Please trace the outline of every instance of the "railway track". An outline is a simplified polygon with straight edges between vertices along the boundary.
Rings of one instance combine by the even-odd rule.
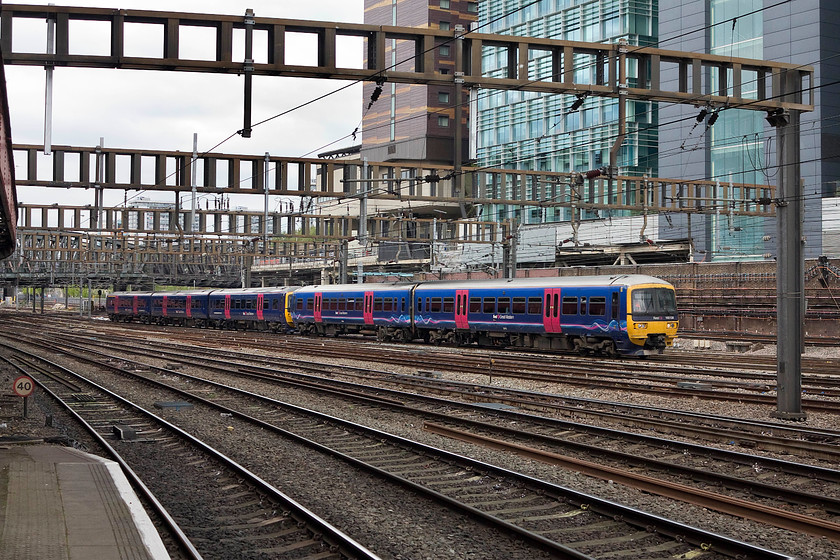
[[[423,398],[426,409],[407,405],[405,401],[420,400],[417,396],[392,391],[383,397],[381,388],[371,386],[368,397],[362,397],[363,388],[355,384],[344,387],[345,397],[366,398],[371,406],[392,407],[404,414],[413,413],[436,433],[506,449],[603,478],[616,479],[635,487],[792,530],[840,540],[840,528],[835,521],[840,510],[840,498],[835,491],[840,480],[840,472],[833,470],[662,440],[650,437],[630,436],[614,431],[585,427],[501,410],[495,424],[470,420],[480,407],[462,406],[459,414],[457,402]],[[799,504],[799,510],[812,513],[815,508],[823,510],[823,518],[819,519],[796,511],[782,511],[767,503],[751,503],[741,497],[718,494],[711,490],[691,488],[698,481],[729,494],[736,488],[744,496],[773,503]],[[231,375],[258,375],[265,380],[276,380],[277,367],[245,371],[241,365],[219,366]],[[616,464],[658,472],[671,479],[653,483],[650,477],[618,471]],[[522,442],[535,441],[542,449],[522,447]],[[575,458],[559,455],[556,450],[574,451]],[[602,464],[581,460],[580,455],[590,455]],[[634,450],[632,454],[617,450],[629,446]],[[511,423],[521,428],[514,430],[504,426]],[[589,443],[578,442],[584,434]],[[430,403],[436,409],[444,412],[429,411]],[[323,392],[337,390],[321,386]],[[307,387],[315,389],[315,383],[306,383]],[[160,370],[167,375],[174,375],[172,371]],[[203,368],[207,367],[206,358],[202,358]],[[773,484],[764,483],[770,476]]]
[[[778,452],[830,461],[840,461],[838,450],[840,431],[803,429],[774,422],[728,418],[707,414],[684,412],[654,407],[523,391],[492,385],[482,385],[418,376],[404,376],[362,368],[330,366],[287,356],[262,356],[249,353],[228,351],[206,346],[185,345],[169,342],[170,351],[161,350],[158,343],[135,338],[122,345],[111,342],[108,346],[136,353],[146,346],[145,355],[165,358],[176,362],[186,353],[203,356],[203,364],[218,364],[224,367],[233,362],[261,365],[275,370],[279,367],[286,367],[315,374],[343,375],[353,383],[359,380],[452,396],[466,402],[492,402],[538,412],[547,412],[577,421],[584,419],[593,422],[619,424],[635,429],[653,430],[671,436],[700,439],[726,446],[738,445],[744,448]],[[329,353],[326,347],[306,347],[311,352],[322,356]],[[186,340],[210,345],[213,338],[198,340],[191,336]]]
[[[327,346],[319,339],[303,339],[299,337],[265,337],[257,335],[222,336],[226,345],[237,345],[241,349],[270,351],[280,345],[289,351],[305,355],[314,353],[322,357],[342,358],[352,355],[355,359],[429,370],[451,370],[494,378],[504,377],[647,394],[671,398],[696,398],[770,406],[776,406],[775,377],[769,373],[761,375],[736,370],[737,364],[710,367],[708,355],[703,362],[704,369],[694,368],[702,358],[695,356],[688,361],[674,364],[669,361],[643,362],[628,360],[594,360],[568,356],[544,355],[478,352],[470,349],[435,349],[405,345],[385,345],[358,341],[334,340]],[[837,379],[825,375],[806,374],[802,391],[807,395],[802,400],[802,407],[808,411],[840,414],[840,386]],[[185,334],[183,328],[178,336],[182,340],[207,347],[210,352],[215,351],[218,340],[199,335]],[[840,361],[822,361],[827,368],[840,367]]]
[[[3,358],[20,371],[32,376],[41,388],[73,415],[122,467],[147,501],[155,504],[157,516],[167,520],[166,535],[177,540],[179,552],[189,558],[227,558],[300,549],[310,556],[328,559],[378,559],[375,555],[221,452],[146,409],[58,364],[6,344],[1,344],[11,356]],[[172,468],[180,469],[176,480],[170,479],[165,467]],[[151,446],[155,457],[150,459],[148,452]],[[207,496],[215,496],[211,504],[207,502]],[[165,496],[163,504],[157,496]]]
[[[182,384],[183,375],[169,370],[162,385],[156,373],[136,374],[163,390],[174,391],[197,406],[211,406],[245,424],[242,429],[258,427],[291,437],[321,451],[410,486],[414,491],[441,498],[448,504],[518,536],[563,558],[588,558],[632,554],[647,558],[699,555],[705,549],[704,558],[781,558],[785,556],[665,520],[510,471],[294,406],[189,377],[189,392],[173,386]],[[122,376],[127,375],[125,367],[110,367]]]

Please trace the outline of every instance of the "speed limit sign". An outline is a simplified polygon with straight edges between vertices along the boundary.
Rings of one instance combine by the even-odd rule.
[[[26,376],[20,376],[14,380],[13,390],[16,394],[21,397],[27,397],[31,395],[34,389],[35,385],[34,381],[30,377]]]

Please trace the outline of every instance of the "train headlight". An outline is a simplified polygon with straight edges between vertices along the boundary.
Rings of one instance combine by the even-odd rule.
[[[647,328],[647,324],[645,323],[636,323],[635,326],[636,329],[645,329]]]
[[[666,327],[669,329],[673,329],[676,328],[676,324],[674,323],[667,323]]]

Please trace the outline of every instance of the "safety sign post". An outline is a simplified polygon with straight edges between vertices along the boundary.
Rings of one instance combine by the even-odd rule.
[[[28,417],[28,398],[32,393],[34,391],[35,383],[32,378],[23,375],[16,378],[13,385],[13,389],[16,394],[24,399],[23,414],[24,419]]]

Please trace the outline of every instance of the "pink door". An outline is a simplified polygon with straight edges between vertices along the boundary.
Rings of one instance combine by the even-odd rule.
[[[137,315],[138,311],[138,296],[134,296],[133,299],[133,314],[136,315]]]
[[[373,316],[373,304],[374,296],[372,291],[370,292],[365,292],[364,297],[363,305],[363,309],[364,325],[374,325]]]
[[[191,295],[188,295],[186,299],[186,316],[191,319]]]
[[[264,298],[264,294],[258,294],[257,299],[257,316],[258,320],[263,320],[264,318],[263,312]]]
[[[544,311],[543,316],[545,332],[550,333],[557,333],[562,332],[560,319],[561,319],[560,307],[561,305],[561,288],[547,288],[544,292]]]
[[[230,319],[231,315],[231,297],[228,293],[225,297],[224,315],[226,319]]]
[[[315,297],[314,308],[314,314],[315,322],[318,323],[322,322],[322,293],[317,293],[313,296]]]
[[[457,329],[469,329],[468,316],[468,290],[456,290],[455,323]]]
[[[163,296],[163,308],[162,306],[163,312],[163,316],[166,317],[168,316],[168,311],[167,307],[168,303],[168,296]]]

